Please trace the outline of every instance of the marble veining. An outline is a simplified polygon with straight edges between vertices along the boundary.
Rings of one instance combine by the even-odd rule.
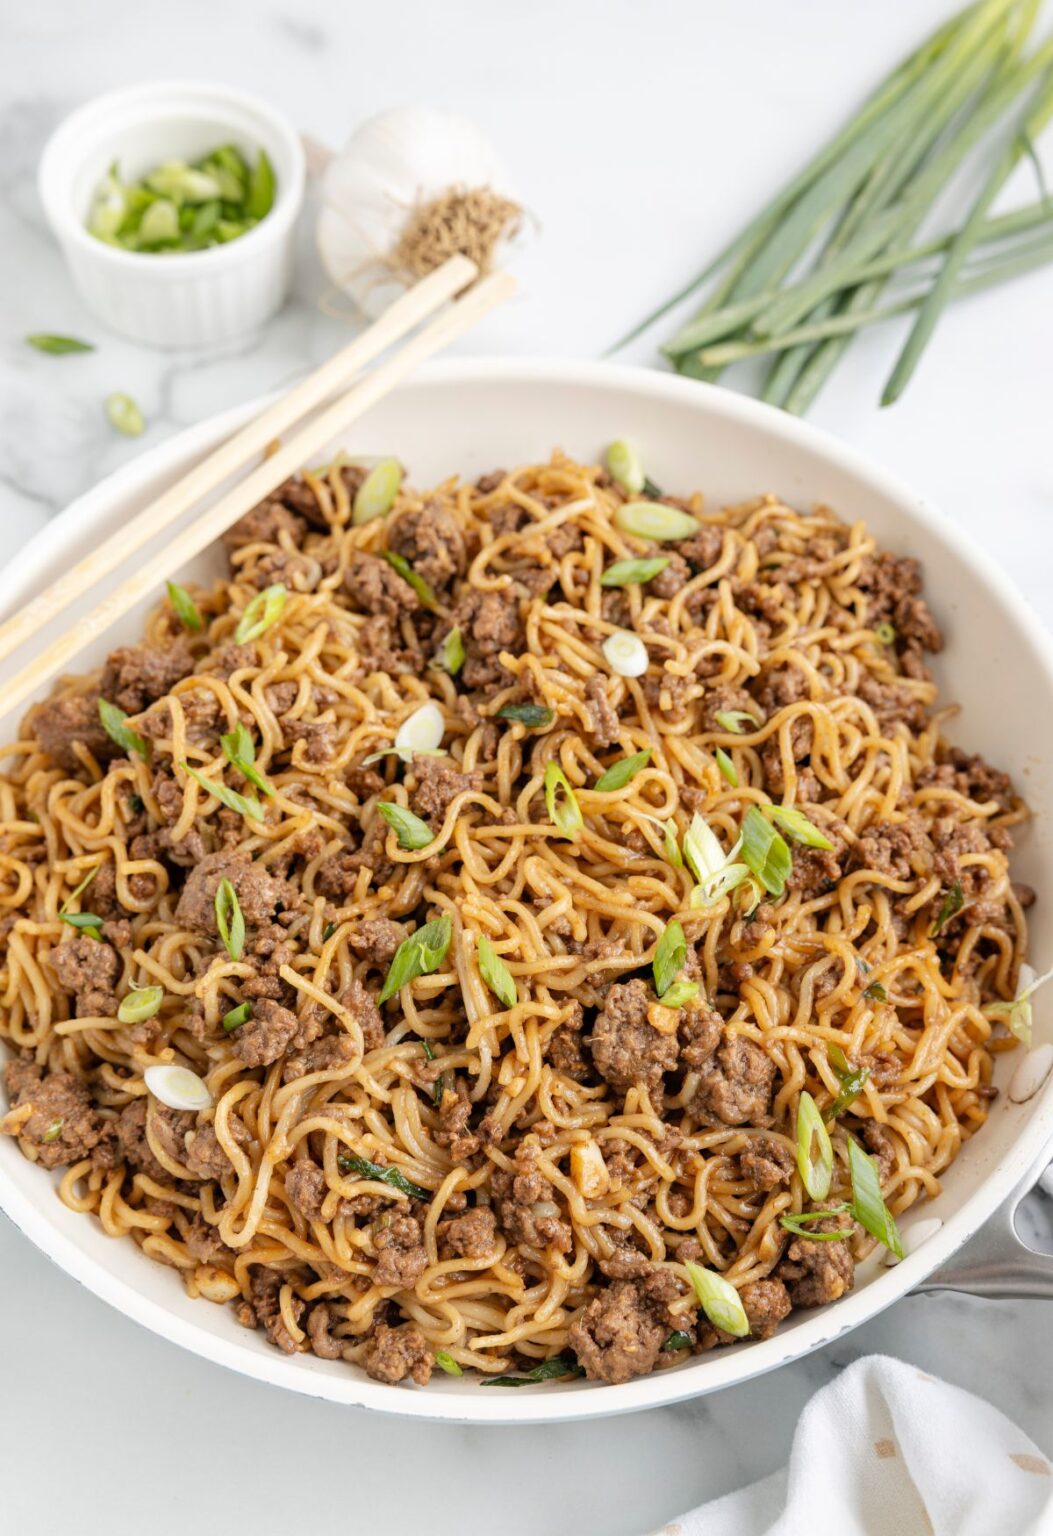
[[[275,98],[318,140],[337,145],[361,116],[399,102],[423,101],[467,111],[494,137],[542,231],[519,263],[524,296],[463,344],[466,350],[599,356],[623,329],[681,282],[845,114],[875,79],[949,9],[944,0],[886,7],[867,19],[868,46],[860,48],[859,14],[831,0],[790,8],[775,0],[646,3],[642,0],[532,0],[529,9],[413,0],[366,8],[319,0],[186,0],[176,9],[148,0],[131,10],[119,0],[38,0],[7,20],[0,102],[0,560],[9,558],[47,518],[128,459],[183,427],[258,393],[290,382],[352,334],[349,323],[321,312],[324,284],[306,221],[294,295],[267,331],[211,353],[159,355],[104,334],[73,295],[35,199],[34,172],[41,145],[64,113],[95,90],[155,76],[213,75]],[[13,1528],[129,1532],[95,1500],[114,1497],[113,1447],[119,1444],[125,1510],[148,1507],[157,1536],[186,1531],[187,1470],[210,1465],[208,1528],[283,1532],[310,1507],[333,1529],[385,1535],[483,1531],[499,1508],[503,1536],[630,1536],[783,1464],[797,1416],[812,1391],[864,1351],[887,1351],[989,1398],[1053,1453],[1053,1315],[1049,1303],[989,1303],[949,1294],[911,1298],[813,1356],[717,1396],[611,1421],[516,1430],[401,1423],[278,1393],[196,1360],[118,1316],[57,1271],[0,1217],[4,1320],[0,1325],[0,1379],[20,1387],[0,1393],[0,1447],[19,1447],[19,1475],[4,1478],[5,1513]],[[1053,471],[1049,455],[1050,274],[1043,273],[965,304],[942,328],[901,406],[881,413],[874,403],[902,332],[889,327],[855,346],[814,417],[925,490],[1005,566],[1047,622],[1053,617]],[[134,394],[149,420],[147,435],[131,443],[108,428],[101,401],[116,388]],[[32,353],[20,338],[35,329],[79,334],[98,343],[92,356],[59,360]],[[1053,1199],[1034,1195],[1022,1216],[1032,1240],[1053,1250]],[[296,1474],[268,1479],[266,1500],[246,1493],[246,1475],[268,1447]],[[655,361],[648,337],[623,354],[630,361]]]

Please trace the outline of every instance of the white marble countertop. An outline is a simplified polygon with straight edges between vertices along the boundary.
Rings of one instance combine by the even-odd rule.
[[[98,90],[155,76],[214,76],[270,96],[320,141],[337,145],[363,115],[401,102],[428,102],[469,112],[496,141],[542,231],[520,264],[524,296],[472,337],[470,350],[598,355],[632,322],[687,277],[841,119],[873,81],[949,9],[944,0],[897,0],[878,8],[821,0],[662,0],[532,0],[528,7],[405,0],[369,7],[326,0],[183,0],[177,8],[154,0],[37,0],[21,9],[0,92],[0,241],[7,278],[0,290],[0,559],[17,549],[53,513],[125,460],[187,424],[292,378],[332,350],[349,328],[318,311],[322,282],[306,242],[294,300],[264,333],[214,354],[157,355],[102,334],[72,293],[34,197],[34,168],[46,135],[67,109]],[[983,1303],[950,1295],[910,1299],[821,1354],[718,1397],[601,1424],[498,1431],[402,1424],[287,1396],[224,1373],[137,1329],[53,1268],[0,1218],[4,1311],[0,1327],[0,1456],[8,1528],[123,1533],[230,1529],[235,1522],[269,1536],[308,1516],[332,1529],[398,1536],[421,1525],[439,1536],[489,1530],[498,1512],[504,1536],[632,1535],[783,1463],[798,1412],[812,1389],[861,1352],[885,1350],[987,1396],[1053,1453],[1053,1318],[1048,1303]],[[1049,451],[1053,271],[971,300],[943,324],[903,403],[882,413],[875,402],[901,333],[886,327],[856,345],[812,416],[922,488],[984,543],[1047,621],[1053,620],[1053,463]],[[147,436],[131,443],[109,430],[100,402],[113,389],[132,392],[150,420]],[[31,352],[20,338],[37,329],[87,336],[99,343],[92,357],[57,360]],[[1035,1199],[1035,1220],[1051,1231],[1050,1203]],[[650,363],[654,345],[645,339],[625,355]],[[261,1457],[281,1458],[260,1493]]]

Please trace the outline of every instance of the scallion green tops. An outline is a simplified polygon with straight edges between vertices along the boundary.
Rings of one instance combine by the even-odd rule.
[[[271,211],[277,187],[270,159],[261,148],[252,166],[235,145],[222,145],[197,161],[169,160],[157,166],[134,182],[123,181],[116,162],[97,188],[86,227],[98,239],[129,251],[154,254],[196,251],[231,241],[246,233]]]

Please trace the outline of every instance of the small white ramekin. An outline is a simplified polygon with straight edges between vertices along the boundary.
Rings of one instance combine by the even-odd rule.
[[[207,346],[245,334],[270,317],[283,303],[292,272],[296,220],[303,203],[305,176],[304,154],[298,134],[284,116],[251,95],[209,83],[157,81],[111,92],[93,99],[66,118],[47,143],[38,171],[38,189],[47,219],[61,247],[76,286],[89,307],[107,327],[133,340],[167,348]],[[229,243],[197,252],[152,254],[125,251],[94,238],[85,227],[94,192],[111,165],[118,162],[122,179],[135,180],[166,159],[197,159],[223,143],[233,143],[251,160],[262,147],[274,166],[276,193],[273,209],[254,229]]]

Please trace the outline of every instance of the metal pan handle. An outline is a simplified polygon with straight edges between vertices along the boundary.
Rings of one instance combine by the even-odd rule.
[[[1048,1154],[1000,1208],[944,1267],[916,1286],[912,1294],[951,1290],[986,1299],[1053,1299],[1053,1255],[1035,1251],[1022,1241],[1016,1229],[1016,1216],[1020,1203],[1029,1192],[1046,1165]]]

